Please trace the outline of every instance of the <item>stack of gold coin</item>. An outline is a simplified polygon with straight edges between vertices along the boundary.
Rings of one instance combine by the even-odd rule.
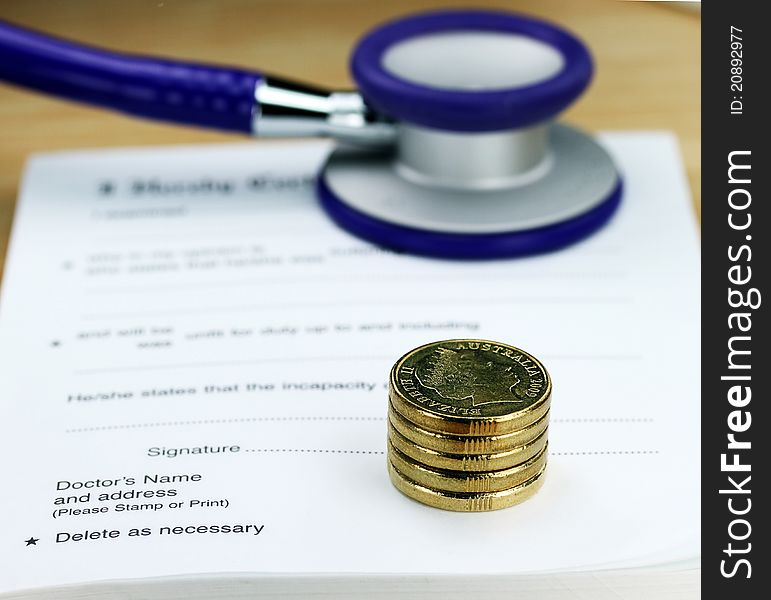
[[[431,343],[412,350],[397,361],[391,372],[389,386],[388,465],[391,482],[404,494],[427,505],[454,511],[489,511],[511,506],[531,497],[542,486],[547,458],[547,435],[552,381],[541,363],[525,351],[505,344],[481,340],[457,339]]]

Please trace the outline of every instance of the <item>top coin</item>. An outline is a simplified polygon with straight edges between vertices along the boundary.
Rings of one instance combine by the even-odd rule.
[[[454,339],[427,344],[411,351],[398,360],[392,369],[390,379],[390,397],[396,410],[414,423],[437,432],[464,435],[492,435],[513,432],[529,425],[548,412],[551,392],[551,379],[543,365],[530,354],[513,346],[485,340],[467,339]]]

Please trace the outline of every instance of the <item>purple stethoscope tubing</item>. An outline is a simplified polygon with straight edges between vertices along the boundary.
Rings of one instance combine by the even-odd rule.
[[[386,23],[359,40],[351,61],[351,70],[366,102],[384,114],[404,122],[450,131],[490,131],[517,128],[548,119],[568,106],[588,86],[593,70],[591,58],[585,46],[571,34],[560,28],[536,19],[495,11],[436,11]],[[246,133],[252,133],[255,114],[259,109],[254,89],[266,76],[249,70],[176,61],[112,52],[59,39],[0,21],[0,79],[42,92],[119,111],[146,118]],[[441,89],[415,84],[393,75],[383,65],[383,55],[393,45],[410,38],[449,30],[470,30],[520,34],[546,43],[563,55],[564,66],[557,75],[542,82],[509,90],[470,91]]]
[[[121,54],[69,42],[0,21],[0,79],[42,92],[147,118],[251,134],[253,113],[256,103],[253,91],[263,75],[243,70],[216,66],[198,65],[147,57]]]

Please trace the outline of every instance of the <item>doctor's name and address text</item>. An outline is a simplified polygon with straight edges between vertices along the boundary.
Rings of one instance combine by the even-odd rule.
[[[81,543],[161,536],[192,536],[235,535],[258,536],[264,533],[265,524],[256,520],[229,520],[226,515],[231,503],[229,498],[199,492],[197,488],[204,483],[205,476],[198,472],[182,473],[149,473],[87,479],[62,479],[54,483],[51,514],[52,519],[76,520],[77,527],[61,527],[40,539],[31,537],[35,545],[48,541],[58,544]],[[138,517],[137,524],[104,525],[104,516],[110,514],[126,514]],[[139,521],[146,513],[163,513],[169,516],[168,523],[148,525]]]

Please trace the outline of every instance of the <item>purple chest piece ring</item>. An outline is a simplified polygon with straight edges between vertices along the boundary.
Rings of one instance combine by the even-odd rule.
[[[483,259],[533,254],[558,249],[590,235],[609,220],[621,201],[621,180],[609,154],[587,134],[551,121],[584,91],[592,76],[592,60],[586,48],[576,37],[548,23],[507,12],[469,10],[424,13],[388,23],[367,34],[356,48],[350,66],[361,93],[324,91],[243,69],[117,53],[78,44],[0,22],[0,80],[43,92],[141,117],[262,136],[330,136],[339,142],[319,176],[318,193],[322,206],[335,222],[355,235],[397,251],[448,258]]]
[[[608,221],[620,203],[622,184],[610,155],[586,133],[551,121],[586,89],[592,75],[592,60],[585,46],[571,34],[544,22],[508,13],[481,11],[455,11],[423,14],[385,24],[362,38],[352,57],[352,73],[367,104],[396,121],[396,146],[380,151],[340,147],[332,154],[318,181],[321,203],[334,222],[358,236],[399,251],[431,256],[472,259],[520,256],[560,249],[593,233]]]

